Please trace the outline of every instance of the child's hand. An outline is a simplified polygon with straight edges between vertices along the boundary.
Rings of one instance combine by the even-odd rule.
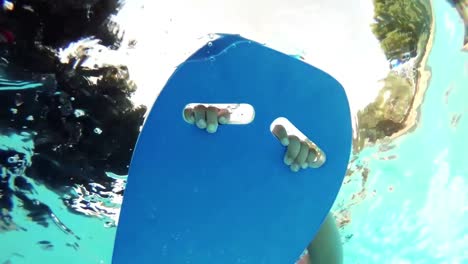
[[[319,152],[314,144],[308,140],[300,140],[297,136],[293,135],[288,135],[286,129],[281,125],[276,125],[273,130],[273,134],[277,137],[281,144],[287,147],[287,150],[284,157],[284,163],[289,166],[292,171],[297,172],[300,168],[305,169],[309,167],[314,168],[320,167],[325,161],[325,156],[320,152]]]
[[[228,110],[224,109],[219,109],[212,106],[206,107],[203,105],[198,105],[193,108],[186,108],[184,111],[184,117],[185,121],[191,124],[196,124],[197,127],[201,129],[206,129],[207,132],[212,133],[216,132],[219,124],[228,124],[230,114]]]
[[[325,156],[320,152],[319,152],[314,144],[308,140],[300,140],[296,135],[288,135],[286,129],[281,125],[276,125],[272,132],[276,136],[283,146],[287,147],[287,148],[284,158],[284,163],[289,166],[292,171],[297,172],[300,168],[305,169],[309,167],[314,168],[320,167],[325,162]],[[230,115],[229,110],[221,109],[211,106],[207,107],[203,105],[198,105],[193,108],[186,108],[184,111],[184,117],[185,121],[191,124],[195,124],[198,128],[203,129],[210,133],[216,133],[219,124],[228,124]]]

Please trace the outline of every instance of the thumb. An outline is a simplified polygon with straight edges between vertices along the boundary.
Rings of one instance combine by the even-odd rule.
[[[284,126],[277,124],[273,129],[272,133],[274,134],[276,138],[280,141],[283,146],[287,146],[289,145],[289,141],[286,129],[285,130]]]

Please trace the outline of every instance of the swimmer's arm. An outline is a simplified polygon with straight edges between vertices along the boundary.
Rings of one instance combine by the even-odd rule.
[[[342,245],[341,240],[336,222],[332,213],[329,213],[315,237],[313,241],[309,244],[308,249],[309,264],[342,264],[343,262]]]

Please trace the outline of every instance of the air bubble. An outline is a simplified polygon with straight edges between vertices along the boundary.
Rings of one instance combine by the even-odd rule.
[[[75,117],[77,117],[77,118],[85,115],[85,112],[84,111],[80,109],[76,109],[74,112]]]
[[[24,132],[24,131],[20,133],[21,136],[25,137],[29,137],[32,135],[30,133],[26,132]],[[25,140],[21,140],[24,142],[25,142]]]
[[[8,1],[4,1],[3,5],[3,9],[6,11],[13,11],[14,7],[14,4],[12,2]]]
[[[18,156],[11,156],[13,157],[8,157],[7,161],[11,164],[11,163],[15,163],[18,162],[19,159]]]
[[[94,130],[94,134],[95,133],[99,135],[103,132],[100,128],[96,127]]]
[[[22,95],[20,93],[16,93],[15,98],[15,105],[17,106],[21,106],[24,102],[22,98]]]
[[[214,61],[217,59],[213,56],[211,56],[210,55],[209,60],[213,62]]]
[[[213,45],[213,43],[211,41],[207,43],[208,47],[212,47]]]

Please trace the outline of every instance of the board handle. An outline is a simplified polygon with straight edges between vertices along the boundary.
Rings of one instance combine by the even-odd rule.
[[[325,152],[303,133],[285,117],[279,117],[274,120],[270,126],[270,131],[283,146],[289,146],[289,136],[291,135],[297,137],[301,143],[304,143],[308,146],[309,152],[307,159],[307,163],[308,167],[313,168],[318,168],[322,166],[326,161],[326,156]]]
[[[292,171],[298,171],[300,166],[302,168],[320,168],[326,161],[326,156],[323,150],[307,137],[285,117],[279,117],[273,121],[270,127],[270,131],[279,141],[282,145],[288,148],[285,158],[285,163],[291,166]],[[183,121],[196,126],[201,129],[205,129],[209,133],[216,133],[219,124],[225,125],[229,124],[234,125],[245,125],[251,123],[255,117],[255,109],[249,104],[242,103],[238,104],[224,104],[202,103],[189,103],[184,108],[182,112]],[[292,144],[289,145],[291,139]],[[294,166],[292,163],[296,163]]]
[[[245,103],[189,103],[184,107],[183,116],[184,121],[191,124],[195,123],[195,114],[194,112],[197,108],[202,107],[202,111],[208,111],[211,107],[217,112],[217,116],[220,124],[241,125],[245,125],[249,124],[254,120],[255,116],[255,110],[253,106],[249,104]]]

